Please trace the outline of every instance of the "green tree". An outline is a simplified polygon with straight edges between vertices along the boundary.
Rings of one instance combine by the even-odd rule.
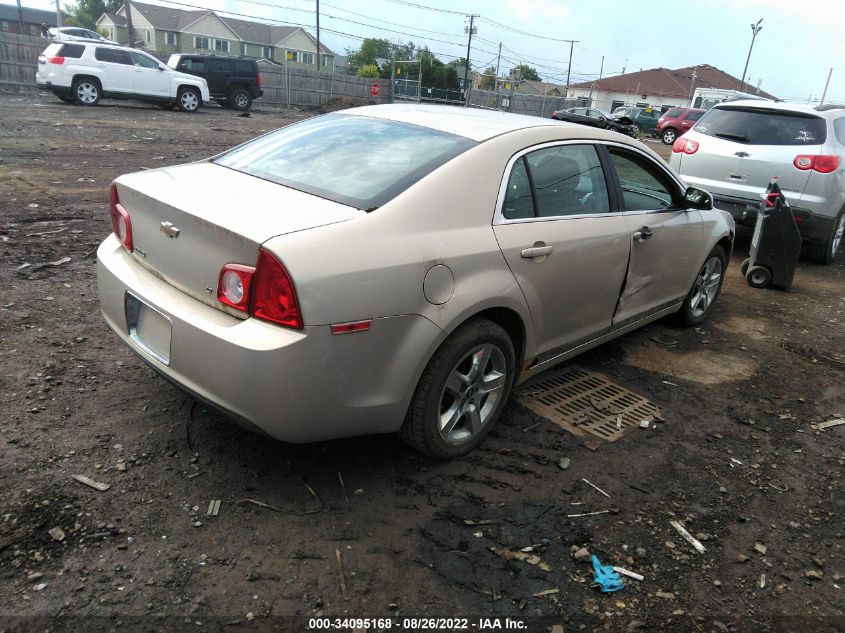
[[[481,90],[494,90],[496,86],[495,68],[491,66],[486,69],[481,76],[479,85]]]
[[[459,81],[455,67],[450,65],[446,65],[433,54],[427,47],[418,49],[418,58],[420,62],[421,70],[421,83],[422,87],[427,87],[454,90],[458,89]]]
[[[526,80],[532,80],[539,81],[540,77],[536,69],[525,64],[520,64],[514,68],[514,73],[518,72],[521,73],[521,79]]]
[[[73,5],[65,5],[65,12],[71,16],[65,21],[67,26],[76,26],[93,30],[96,30],[96,22],[103,13],[116,13],[124,4],[124,0],[79,0]]]
[[[366,64],[359,69],[356,74],[360,77],[373,78],[378,79],[381,75],[379,68],[376,64]]]

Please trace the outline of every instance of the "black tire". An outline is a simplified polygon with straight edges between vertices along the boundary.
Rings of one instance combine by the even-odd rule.
[[[228,103],[232,109],[240,111],[246,111],[250,110],[253,102],[252,96],[243,88],[234,88],[229,94]]]
[[[200,93],[198,89],[191,87],[183,87],[178,90],[176,105],[182,112],[191,113],[195,113],[200,108],[202,101]]]
[[[745,276],[747,272],[750,265],[750,258],[747,258],[741,263],[740,267],[741,273],[743,277]]]
[[[668,145],[672,145],[677,138],[678,137],[677,130],[673,128],[666,128],[661,134],[661,139],[664,144]]]
[[[751,266],[745,275],[748,285],[754,288],[765,288],[770,284],[772,275],[770,270],[763,266]]]
[[[689,327],[698,325],[707,319],[720,294],[727,265],[727,257],[723,248],[717,245],[709,253],[697,275],[693,284],[676,316],[681,325]],[[718,274],[718,278],[714,278],[713,274]]]
[[[159,103],[158,105],[161,109],[168,110],[173,110],[176,106],[176,104],[171,102],[167,102],[169,103]]]
[[[831,264],[837,253],[842,248],[842,244],[845,239],[845,210],[843,208],[835,219],[830,233],[825,241],[821,243],[804,242],[802,245],[802,255],[810,262],[822,265],[827,265]]]
[[[101,98],[101,89],[99,84],[95,79],[84,77],[74,80],[72,87],[72,91],[74,99],[78,104],[88,106],[94,106],[98,104]]]
[[[632,137],[635,138],[640,134],[641,130],[640,126],[636,123],[633,123],[631,126]]]
[[[449,459],[462,455],[477,446],[495,425],[508,399],[514,380],[516,363],[513,343],[507,333],[498,325],[486,319],[479,318],[467,322],[450,335],[437,350],[421,376],[399,434],[413,448],[435,459]],[[450,418],[456,421],[446,438],[440,428],[443,417],[451,412]],[[457,381],[461,395],[447,385],[456,374],[470,378],[465,382]],[[501,382],[501,388],[487,393],[475,387],[485,384],[492,386]],[[484,366],[472,374],[478,362],[483,362]],[[470,414],[470,408],[477,412],[477,417]],[[480,360],[486,351],[486,360]],[[495,401],[489,401],[495,393]],[[486,374],[488,381],[482,380]]]

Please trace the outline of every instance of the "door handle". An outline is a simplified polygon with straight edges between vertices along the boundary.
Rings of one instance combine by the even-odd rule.
[[[633,235],[633,239],[640,243],[641,243],[650,238],[653,234],[651,230],[647,226],[643,226],[640,230],[636,231]]]
[[[526,248],[521,251],[521,257],[530,259],[548,256],[553,250],[552,246],[545,245],[543,246],[537,246]]]

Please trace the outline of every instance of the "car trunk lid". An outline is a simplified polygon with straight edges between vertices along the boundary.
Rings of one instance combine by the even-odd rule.
[[[261,243],[275,236],[348,220],[363,215],[363,211],[207,162],[192,164],[137,173],[121,177],[116,182],[119,201],[131,218],[134,258],[143,266],[167,282],[200,301],[239,316],[246,316],[219,303],[215,297],[218,277],[224,264],[233,263],[255,266]]]

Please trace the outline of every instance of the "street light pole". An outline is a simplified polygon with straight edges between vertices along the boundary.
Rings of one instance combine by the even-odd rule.
[[[753,49],[754,42],[758,33],[762,30],[761,24],[763,20],[762,18],[755,24],[751,23],[752,35],[752,39],[747,58],[741,81],[740,92],[744,91],[745,85],[745,80],[746,74],[750,59],[751,53]]]

